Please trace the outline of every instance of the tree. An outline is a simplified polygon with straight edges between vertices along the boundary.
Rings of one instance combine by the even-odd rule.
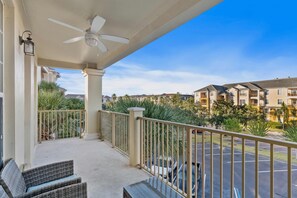
[[[114,92],[112,95],[112,102],[115,102],[117,98],[116,94]]]
[[[238,119],[234,118],[229,118],[225,120],[224,120],[223,124],[224,128],[224,130],[235,132],[241,132],[242,130],[242,126],[241,128],[240,121]]]
[[[269,123],[262,120],[259,120],[255,121],[250,121],[248,124],[247,131],[254,135],[261,136],[263,137],[267,135],[267,133],[269,130]]]
[[[289,110],[286,104],[283,102],[281,108],[283,115],[283,127],[284,129],[286,123],[287,125],[289,121]]]

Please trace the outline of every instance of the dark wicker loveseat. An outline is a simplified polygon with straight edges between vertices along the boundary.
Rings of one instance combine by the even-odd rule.
[[[86,183],[81,183],[81,178],[75,175],[74,174],[73,161],[67,161],[55,163],[35,168],[22,172],[21,172],[13,159],[10,159],[5,165],[1,172],[0,179],[0,183],[3,190],[3,196],[0,197],[19,198],[23,198],[36,197],[40,198],[44,197],[51,198],[59,197],[72,198],[83,198],[87,197],[87,188]]]

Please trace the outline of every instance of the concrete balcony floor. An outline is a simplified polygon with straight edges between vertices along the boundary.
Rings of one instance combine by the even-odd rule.
[[[37,146],[33,162],[33,167],[48,164],[54,162],[66,160],[74,160],[75,173],[82,177],[82,181],[87,182],[88,188],[88,197],[93,198],[106,198],[111,197],[113,198],[122,197],[123,187],[139,181],[144,180],[151,176],[141,170],[128,165],[128,159],[110,146],[108,143],[95,140],[87,140],[72,138],[70,139],[65,139],[43,142]]]

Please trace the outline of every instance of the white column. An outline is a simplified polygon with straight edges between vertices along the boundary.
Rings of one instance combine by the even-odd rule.
[[[104,75],[104,71],[102,70],[86,68],[83,72],[85,79],[85,101],[86,119],[85,132],[84,139],[97,139],[99,136],[98,110],[102,110],[102,76]]]
[[[25,160],[26,168],[29,168],[31,165],[33,157],[35,133],[37,133],[35,126],[37,122],[35,115],[35,75],[34,68],[35,70],[34,61],[34,57],[30,56],[25,56],[24,60],[25,80],[25,115],[26,113],[25,120],[25,128],[24,126],[25,132]]]
[[[24,30],[21,19],[16,16],[14,7],[8,3],[4,7],[4,72],[3,70],[4,78],[4,84],[3,88],[4,92],[3,123],[3,138],[4,160],[10,158],[14,158],[19,166],[24,165],[25,161],[25,140],[24,142],[25,136],[24,132],[25,122],[25,115],[24,82],[25,84],[24,75],[24,61],[23,44],[22,46],[18,44],[18,37]]]
[[[137,121],[137,117],[142,117],[143,115],[144,108],[134,107],[130,108],[128,108],[129,112],[129,134],[128,132],[129,138],[128,142],[129,146],[129,153],[130,165],[133,166],[140,164],[140,123],[138,119]]]

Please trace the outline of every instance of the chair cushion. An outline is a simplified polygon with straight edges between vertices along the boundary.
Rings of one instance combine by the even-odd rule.
[[[9,197],[14,197],[20,195],[21,195],[26,192],[26,187],[24,179],[21,172],[13,159],[12,159],[8,161],[8,162],[4,167],[1,172],[0,177],[0,183],[3,188]]]
[[[2,187],[1,185],[0,187],[0,198],[10,198],[8,196]]]
[[[74,179],[78,179],[79,177],[76,175],[72,175],[70,176],[56,180],[55,180],[48,182],[38,185],[30,187],[27,190],[27,192],[38,191],[43,188],[47,187],[48,186],[57,185],[55,184],[66,182]]]

